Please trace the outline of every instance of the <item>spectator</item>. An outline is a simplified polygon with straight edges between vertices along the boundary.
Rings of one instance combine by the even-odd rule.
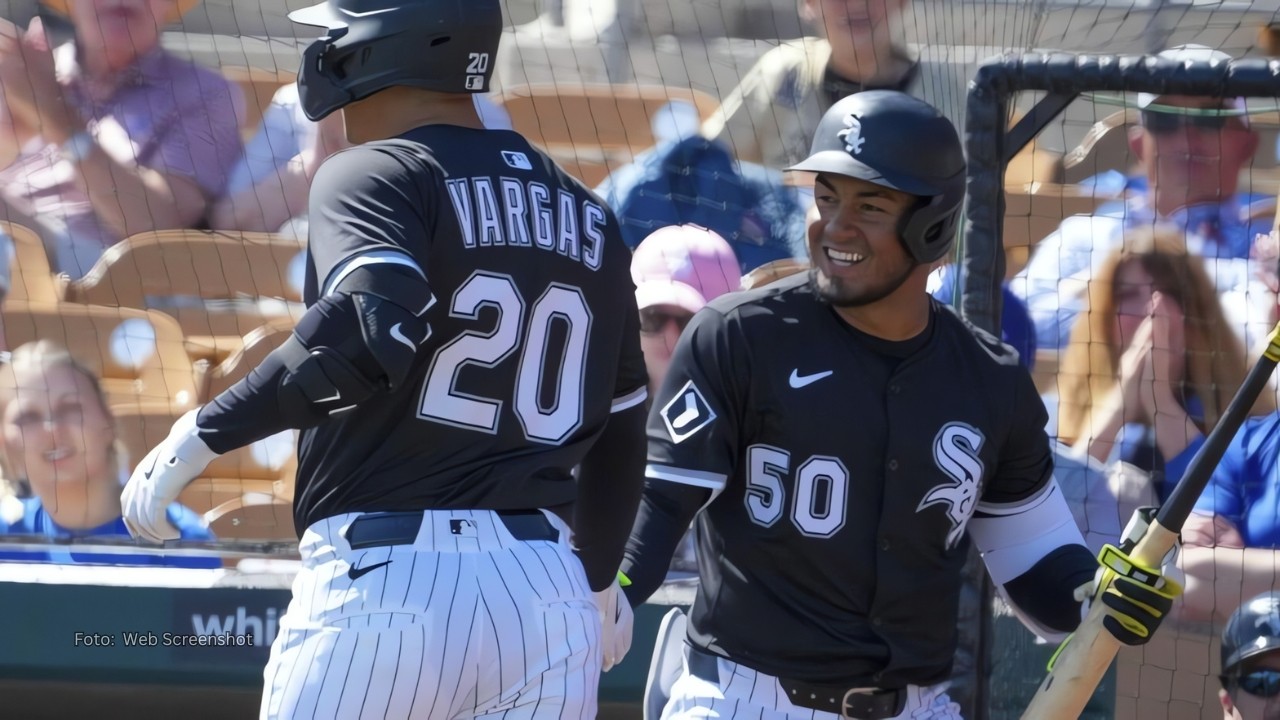
[[[1180,230],[1187,251],[1204,258],[1232,325],[1248,346],[1266,329],[1265,316],[1273,304],[1270,291],[1252,279],[1247,263],[1255,236],[1270,230],[1270,218],[1249,218],[1250,203],[1265,198],[1239,195],[1239,174],[1252,158],[1259,142],[1245,115],[1243,99],[1145,94],[1139,96],[1140,124],[1129,131],[1130,148],[1141,163],[1144,177],[1129,180],[1130,197],[1126,201],[1102,205],[1095,214],[1067,217],[1056,231],[1039,243],[1026,267],[1016,276],[1010,288],[1026,300],[1035,323],[1040,348],[1061,348],[1067,341],[1075,318],[1086,306],[1087,283],[1128,229],[1166,225]],[[1230,60],[1230,55],[1197,45],[1183,45],[1160,53],[1160,57],[1181,61]]]
[[[667,372],[677,340],[692,317],[710,301],[740,287],[739,264],[729,244],[716,233],[695,225],[663,227],[641,242],[633,254],[631,269],[641,321],[641,344],[650,380],[650,397],[654,397]],[[692,529],[686,533],[673,556],[671,570],[697,572]]]
[[[1269,720],[1280,716],[1280,592],[1271,591],[1255,596],[1233,612],[1222,635],[1220,683],[1222,687],[1218,694],[1224,713],[1224,720]]]
[[[732,249],[722,237],[710,230],[694,225],[679,225],[659,229],[640,243],[633,254],[631,268],[641,320],[641,342],[650,379],[650,391],[655,393],[665,376],[677,339],[692,317],[711,300],[723,294],[739,289],[741,281],[738,263]]]
[[[1024,302],[1009,289],[1008,282],[1003,282],[1002,287],[1002,303],[1001,336],[1002,341],[1017,351],[1021,362],[1029,370],[1034,371],[1037,346],[1034,326],[1028,310]],[[962,277],[962,269],[956,263],[948,263],[931,273],[928,287],[929,293],[942,302],[955,306],[959,302],[958,279]]]
[[[33,535],[39,538],[130,538],[121,516],[120,493],[129,468],[123,451],[116,438],[115,423],[97,379],[65,350],[45,340],[20,346],[0,371],[0,438],[6,463],[6,477],[25,479],[35,496],[19,499],[23,512],[18,519],[0,518],[0,534]],[[73,548],[9,552],[0,544],[0,560],[23,562],[90,563],[187,567],[222,567],[219,558],[190,558],[127,554],[76,553]],[[180,531],[184,540],[214,540],[197,515],[177,503],[169,508],[168,518]]]
[[[50,8],[69,15],[76,39],[54,49],[38,16],[25,32],[0,19],[0,196],[22,214],[37,219],[55,270],[79,279],[92,267],[106,248],[131,235],[149,230],[194,227],[202,223],[212,201],[223,192],[231,168],[242,153],[238,124],[239,93],[224,77],[171,54],[160,46],[160,28],[194,6],[199,0],[44,0]]]
[[[1186,577],[1185,590],[1178,612],[1185,621],[1218,621],[1250,596],[1276,588],[1280,545],[1280,412],[1247,419],[1229,444],[1182,531],[1184,545],[1181,562]],[[1169,482],[1180,479],[1206,438],[1199,434],[1166,466]]]
[[[1214,428],[1248,371],[1242,344],[1228,329],[1211,282],[1198,259],[1189,255],[1175,231],[1131,231],[1124,236],[1123,246],[1109,252],[1089,286],[1089,313],[1074,328],[1058,371],[1058,437],[1102,463],[1119,460],[1156,475],[1156,489],[1162,498],[1172,486],[1162,482],[1165,460],[1180,455],[1191,437]],[[1275,409],[1269,397],[1259,399],[1257,413]]]
[[[333,153],[348,146],[341,113],[333,114],[318,123],[311,122],[302,111],[296,83],[287,83],[278,90],[264,113],[259,129],[247,144],[242,158],[232,170],[224,195],[217,201],[210,213],[210,223],[213,228],[251,232],[279,232],[305,238],[306,232],[305,216],[311,179],[322,162]],[[486,97],[475,94],[474,99],[482,121],[490,129],[511,129],[511,121],[505,110]]]
[[[836,100],[867,89],[894,89],[917,95],[939,107],[961,107],[966,78],[951,81],[930,77],[901,41],[902,17],[911,0],[798,0],[802,21],[821,31],[822,37],[807,37],[783,43],[766,53],[723,100],[720,109],[702,126],[702,135],[727,143],[740,161],[762,164],[770,168],[786,168],[807,157],[820,118]],[[934,97],[954,90],[954,98]]]
[[[810,194],[784,184],[782,172],[751,163],[736,161],[724,145],[697,135],[697,110],[689,103],[678,100],[667,104],[655,115],[651,123],[656,144],[608,176],[596,190],[617,215],[625,243],[634,250],[647,236],[666,226],[689,224],[705,227],[726,240],[738,258],[741,275],[772,261],[805,257],[805,209],[813,204]]]

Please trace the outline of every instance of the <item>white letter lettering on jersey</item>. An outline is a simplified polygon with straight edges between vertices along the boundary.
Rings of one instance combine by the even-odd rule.
[[[503,236],[497,201],[492,184],[489,178],[473,178],[475,189],[480,224],[479,241],[480,246],[505,245],[505,240]]]
[[[529,226],[528,210],[524,186],[518,179],[504,177],[500,179],[508,244],[516,246],[531,247],[531,234]]]
[[[935,437],[933,448],[934,460],[940,470],[953,479],[954,483],[946,483],[936,486],[927,493],[917,508],[917,513],[934,504],[944,504],[952,526],[946,538],[946,549],[954,548],[962,537],[967,523],[976,507],[980,483],[983,476],[984,466],[978,455],[985,438],[980,431],[965,423],[951,422],[943,426]]]
[[[534,234],[534,241],[539,248],[548,250],[555,249],[555,230],[554,215],[548,206],[551,197],[550,191],[546,185],[536,182],[529,182],[529,188],[530,206],[534,214],[535,221]]]
[[[473,207],[468,183],[465,178],[446,181],[446,186],[456,213],[458,222],[463,236],[464,248],[475,248],[474,219]]]
[[[558,190],[558,211],[559,229],[557,247],[557,252],[575,261],[579,261],[581,257],[580,250],[580,243],[577,226],[577,210],[574,196],[567,191]]]
[[[582,232],[585,239],[582,250],[584,265],[592,271],[597,271],[601,267],[604,245],[604,234],[603,230],[606,222],[606,214],[600,206],[591,202],[584,202]]]

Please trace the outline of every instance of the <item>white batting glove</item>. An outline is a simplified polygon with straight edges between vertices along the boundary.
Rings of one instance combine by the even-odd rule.
[[[621,591],[619,581],[616,579],[607,590],[595,593],[595,600],[600,613],[602,630],[601,640],[602,644],[602,671],[607,672],[622,661],[631,647],[632,641],[634,618],[632,609],[628,601]]]
[[[133,472],[121,495],[122,516],[128,530],[134,537],[157,543],[181,537],[178,531],[167,519],[167,510],[189,483],[197,477],[218,454],[211,450],[199,436],[196,424],[199,407],[185,414],[175,422],[167,438],[149,453]]]

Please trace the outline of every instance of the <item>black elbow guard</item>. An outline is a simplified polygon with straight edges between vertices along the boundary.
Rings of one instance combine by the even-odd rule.
[[[420,346],[431,334],[424,315],[432,302],[425,280],[416,270],[395,265],[378,264],[358,268],[347,276],[332,293],[324,296],[301,318],[291,337],[279,348],[285,371],[279,381],[279,403],[284,417],[317,420],[355,406],[377,393],[396,390],[408,379],[418,359]]]

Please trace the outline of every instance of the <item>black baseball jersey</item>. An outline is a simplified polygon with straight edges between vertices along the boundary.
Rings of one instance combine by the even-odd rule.
[[[1045,425],[1047,414],[1029,376],[1012,351],[935,301],[927,331],[910,341],[889,343],[854,330],[814,293],[803,273],[760,289],[716,299],[692,321],[678,343],[669,372],[650,413],[648,477],[711,489],[713,497],[697,518],[700,585],[689,621],[693,643],[773,676],[820,683],[888,687],[939,682],[948,678],[956,645],[960,574],[968,549],[966,525],[975,512],[998,514],[1032,502],[1050,485],[1052,465]]]
[[[431,330],[408,381],[396,392],[380,394],[300,435],[295,513],[298,532],[320,519],[345,512],[460,508],[519,509],[565,505],[576,497],[572,473],[614,411],[644,402],[647,376],[639,345],[638,315],[629,267],[630,254],[605,203],[514,132],[434,125],[339,152],[325,162],[312,185],[305,299],[309,306],[359,264],[410,260],[425,272],[434,302],[425,316]]]

